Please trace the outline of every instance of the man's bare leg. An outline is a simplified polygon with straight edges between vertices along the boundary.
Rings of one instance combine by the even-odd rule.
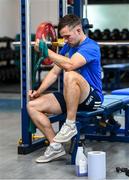
[[[64,76],[64,95],[66,103],[67,111],[67,117],[66,122],[62,127],[59,133],[54,137],[54,141],[57,142],[66,142],[70,140],[71,138],[77,134],[77,130],[75,122],[76,118],[76,114],[78,106],[78,104],[84,101],[89,94],[90,90],[90,87],[88,83],[84,80],[82,76],[77,73],[73,71],[69,72],[66,72]]]
[[[55,135],[55,133],[49,120],[46,114],[46,113],[51,114],[59,114],[61,113],[61,109],[60,106],[57,101],[54,95],[52,94],[47,94],[49,95],[44,95],[36,99],[29,102],[27,106],[28,112],[32,120],[36,126],[36,127],[40,129],[40,130],[46,137],[49,141],[51,144],[53,141],[53,139]]]
[[[46,137],[49,140],[50,144],[45,151],[44,154],[37,158],[36,161],[38,163],[43,163],[48,162],[55,159],[60,157],[66,154],[66,153],[61,143],[54,142],[53,139],[55,135],[55,133],[49,120],[47,116],[46,117],[46,113],[51,114],[59,114],[62,112],[60,106],[55,97],[53,94],[46,94],[48,95],[44,95],[34,100],[29,102],[27,106],[28,112],[31,118],[34,123]]]
[[[78,106],[79,103],[86,99],[86,98],[89,94],[90,90],[90,86],[89,85],[83,77],[77,73],[73,71],[69,72],[66,72],[64,78],[64,95],[66,103],[67,109],[67,119],[71,120],[75,120],[76,118],[76,114]]]

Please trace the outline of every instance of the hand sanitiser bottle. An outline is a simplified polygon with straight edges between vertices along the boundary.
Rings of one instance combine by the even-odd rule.
[[[82,142],[80,140],[79,142],[77,151],[75,163],[76,171],[76,175],[79,176],[87,176],[88,175],[87,171],[88,173],[87,162],[87,157],[84,155],[83,150]]]

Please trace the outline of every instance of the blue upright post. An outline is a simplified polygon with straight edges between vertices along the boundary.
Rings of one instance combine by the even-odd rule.
[[[125,110],[125,136],[129,136],[129,105],[126,105]]]
[[[59,18],[61,18],[65,15],[67,14],[67,0],[59,0]]]
[[[30,134],[28,130],[29,128],[29,118],[27,112],[26,106],[27,102],[27,65],[26,61],[27,57],[26,40],[26,15],[27,17],[26,10],[26,0],[21,0],[20,6],[21,14],[21,33],[20,37],[21,47],[20,52],[21,50],[21,112],[22,128],[22,144],[25,145],[30,146],[31,144],[31,132]]]
[[[63,16],[63,1],[61,0],[59,0],[59,18],[62,18]]]
[[[84,1],[82,0],[74,0],[74,14],[75,14],[81,18],[83,18],[83,9]]]
[[[32,79],[31,76],[32,73],[31,68],[31,60],[30,62],[31,56],[31,44],[30,40],[31,35],[30,30],[30,16],[29,9],[30,0],[20,0],[20,6],[21,24],[21,33],[20,37],[21,47],[20,51],[21,57],[21,114],[22,138],[21,137],[22,142],[20,143],[19,144],[18,149],[18,153],[21,154],[26,154],[31,152],[42,147],[44,144],[46,139],[44,138],[32,141],[32,134],[33,133],[29,132],[30,119],[28,115],[26,106],[28,101],[28,97],[27,94],[29,89],[32,88],[31,79]]]

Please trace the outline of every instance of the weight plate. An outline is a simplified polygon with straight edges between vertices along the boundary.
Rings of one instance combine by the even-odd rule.
[[[37,29],[36,34],[36,39],[42,39],[43,36],[46,40],[47,41],[51,42],[55,42],[57,41],[56,32],[54,27],[51,23],[45,22],[44,22],[40,24]],[[47,65],[51,65],[52,63],[52,61],[48,58],[46,58],[43,62],[42,64]],[[55,52],[56,52],[57,48],[57,47],[51,45],[49,48]]]

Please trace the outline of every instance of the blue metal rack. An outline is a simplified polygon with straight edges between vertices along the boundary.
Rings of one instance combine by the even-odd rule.
[[[44,139],[40,141],[36,141],[32,142],[32,134],[33,133],[29,132],[29,128],[30,120],[28,115],[26,106],[27,104],[27,98],[28,100],[27,94],[28,90],[27,89],[29,83],[27,77],[28,76],[27,71],[27,58],[28,54],[27,50],[27,41],[29,36],[27,26],[28,26],[27,22],[28,18],[27,10],[29,1],[25,0],[20,0],[20,4],[21,22],[21,33],[20,37],[21,43],[21,51],[20,49],[21,55],[21,128],[22,126],[21,135],[22,133],[21,141],[22,141],[20,145],[19,143],[18,150],[18,154],[26,154],[35,150],[43,146]]]
[[[27,62],[28,54],[28,39],[30,36],[30,34],[28,30],[28,22],[27,22],[29,17],[28,8],[28,4],[31,2],[28,0],[19,0],[20,4],[20,8],[21,28],[21,34],[20,38],[21,44],[21,51],[20,49],[21,55],[21,125],[22,129],[21,130],[21,142],[18,146],[18,154],[26,154],[31,152],[45,145],[45,138],[32,141],[32,134],[33,133],[29,132],[29,128],[30,120],[28,115],[26,106],[27,104],[28,99],[27,95],[28,89],[28,84],[30,84],[28,77],[28,66]],[[75,14],[82,18],[83,1],[81,0],[74,0],[74,6],[73,4],[74,12]],[[60,18],[64,16],[67,9],[63,6],[68,6],[66,5],[68,4],[64,3],[64,0],[59,0],[59,16]],[[52,118],[52,122],[54,122],[53,120]],[[62,119],[63,121],[65,120],[63,119]]]
[[[74,14],[75,14],[81,18],[82,20],[83,16],[83,7],[84,3],[83,0],[74,0]]]
[[[26,68],[26,26],[25,28],[26,22],[26,4],[25,0],[21,0],[21,37],[20,35],[21,43],[21,63],[22,61],[21,66],[22,69],[21,74],[21,90],[22,94],[21,99],[21,111],[22,127],[22,141],[23,145],[25,144],[29,146],[31,143],[31,135],[32,134],[28,133],[29,121],[29,119],[26,108],[27,100],[26,86],[27,82],[26,75],[27,77]],[[20,151],[20,147],[18,147],[18,152]]]
[[[66,4],[68,3],[63,3],[66,1],[62,0],[59,0],[59,16],[60,18],[64,16],[65,14],[64,13],[67,8],[67,13],[73,13],[80,17],[81,18],[83,18],[83,11],[84,1],[82,0],[74,0],[74,4],[72,4],[72,9],[71,7],[69,11],[69,6],[67,7],[63,7],[68,5]]]

